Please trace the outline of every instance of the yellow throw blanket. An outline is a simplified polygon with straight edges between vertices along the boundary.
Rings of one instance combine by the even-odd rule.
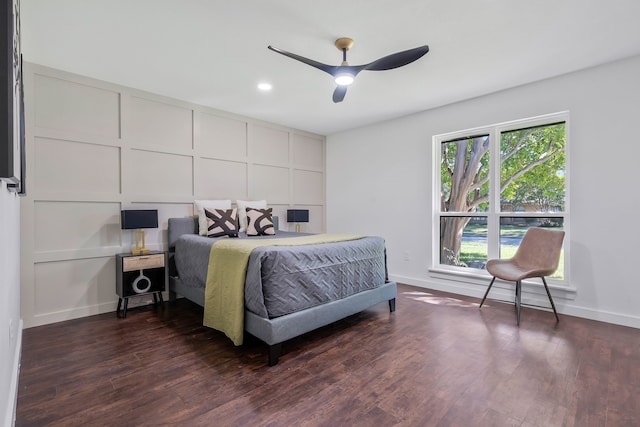
[[[233,342],[237,346],[243,344],[244,318],[244,290],[246,274],[250,254],[256,247],[271,246],[292,246],[339,242],[359,239],[365,236],[346,234],[320,234],[316,235],[277,239],[226,239],[215,242],[211,248],[205,290],[204,312],[203,325],[224,332]]]

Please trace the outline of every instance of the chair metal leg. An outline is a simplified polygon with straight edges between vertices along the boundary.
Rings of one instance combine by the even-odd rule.
[[[517,325],[519,326],[520,322],[521,304],[521,281],[517,281],[516,284],[516,296],[515,305],[516,309]]]
[[[547,294],[553,310],[554,314],[556,318],[557,322],[559,322],[559,317],[556,310],[555,305],[552,298],[548,287],[546,281],[544,277],[541,277],[542,280]]]
[[[479,308],[482,307],[483,304],[496,278],[495,275],[490,283],[490,284],[485,293],[480,304]]]

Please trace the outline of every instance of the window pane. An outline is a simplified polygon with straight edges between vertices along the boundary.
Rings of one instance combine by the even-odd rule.
[[[464,212],[487,211],[488,207],[489,183],[489,135],[481,135],[441,143],[441,212]]]
[[[526,231],[531,227],[542,227],[557,230],[563,230],[564,219],[555,217],[534,217],[536,218],[528,217],[524,218],[520,217],[500,217],[500,258],[511,258],[515,253]],[[556,279],[564,279],[564,249],[562,249],[558,268],[556,272],[549,277]]]
[[[486,265],[488,251],[487,238],[487,222],[486,217],[441,217],[440,223],[441,227],[440,263],[442,264],[481,269]],[[454,232],[461,229],[460,233]]]
[[[500,149],[501,161],[501,169],[500,208],[502,212],[565,212],[565,122],[555,124],[521,129],[501,133]]]

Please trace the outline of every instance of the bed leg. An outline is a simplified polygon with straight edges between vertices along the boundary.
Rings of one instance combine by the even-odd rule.
[[[282,347],[282,343],[277,343],[279,344],[269,345],[269,354],[268,365],[270,366],[274,366],[278,363],[281,352]]]
[[[396,308],[396,300],[397,299],[393,298],[388,301],[389,305],[389,308],[390,312],[395,312]]]
[[[177,299],[177,295],[175,291],[169,290],[169,303],[173,304],[175,303]]]

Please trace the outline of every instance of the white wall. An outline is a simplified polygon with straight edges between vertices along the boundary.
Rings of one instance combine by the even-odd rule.
[[[553,291],[560,312],[632,326],[640,327],[640,290],[636,268],[639,238],[637,221],[640,203],[636,188],[640,178],[637,124],[640,119],[640,56],[504,91],[398,119],[329,136],[327,140],[327,229],[331,232],[345,231],[380,235],[386,238],[390,273],[393,279],[405,283],[480,297],[489,282],[484,280],[471,283],[449,280],[430,272],[432,253],[432,218],[432,135],[562,111],[570,112],[569,142],[570,236],[570,285],[576,293]],[[529,293],[531,300],[545,301]],[[409,255],[409,261],[404,260],[405,250]],[[539,289],[529,288],[539,296]]]
[[[17,388],[19,361],[21,346],[20,294],[20,271],[19,267],[20,251],[19,231],[20,227],[19,206],[19,200],[15,193],[9,193],[3,181],[0,186],[0,422],[6,426],[13,425],[13,419],[15,403],[17,396]]]
[[[25,328],[115,310],[117,299],[115,292],[115,254],[130,251],[134,233],[120,230],[120,209],[158,209],[160,227],[146,232],[146,244],[149,249],[167,249],[167,218],[194,215],[193,199],[266,200],[281,219],[281,230],[294,225],[286,223],[286,209],[290,207],[309,208],[311,222],[304,225],[306,231],[319,232],[324,230],[325,178],[325,138],[321,136],[243,117],[28,63],[24,67],[27,169],[29,190],[21,205],[21,228],[22,316]]]

